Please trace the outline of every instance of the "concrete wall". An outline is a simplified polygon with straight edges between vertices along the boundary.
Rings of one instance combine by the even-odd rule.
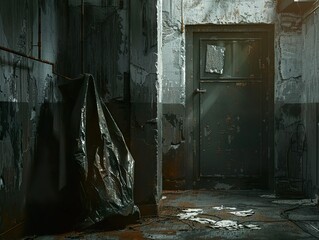
[[[305,86],[303,93],[305,104],[302,105],[303,124],[305,128],[306,140],[306,156],[304,159],[303,169],[305,178],[305,182],[304,187],[306,192],[312,196],[319,193],[319,156],[318,152],[319,146],[319,103],[319,33],[319,22],[318,9],[317,11],[308,16],[304,19],[302,29],[303,45],[302,58],[303,62],[302,67],[302,74]]]
[[[56,72],[71,77],[77,77],[82,72],[81,51],[81,43],[83,43],[83,64],[84,72],[91,73],[97,81],[99,90],[123,133],[136,161],[135,198],[143,213],[153,214],[157,212],[157,205],[161,195],[162,184],[161,161],[162,138],[161,119],[162,112],[161,95],[162,90],[161,40],[162,28],[161,23],[162,9],[162,1],[151,1],[141,0],[131,5],[128,0],[112,1],[84,0],[84,16],[83,39],[81,39],[81,1],[74,0],[64,1],[56,0],[50,2],[40,1],[42,21],[41,34],[42,43],[41,58],[56,63]],[[0,80],[0,123],[0,192],[0,232],[19,225],[25,217],[25,204],[28,175],[34,167],[41,169],[46,163],[34,163],[35,147],[41,107],[46,100],[52,109],[62,101],[57,86],[62,79],[53,74],[49,65],[29,60],[1,51]],[[0,2],[0,45],[37,57],[38,25],[38,6],[33,0]],[[54,122],[54,131],[58,134],[64,131]],[[45,171],[55,172],[57,161],[52,168],[46,168]]]
[[[84,16],[84,72],[91,73],[95,77],[99,84],[99,89],[105,101],[123,101],[128,91],[127,86],[129,82],[128,74],[129,70],[129,2],[126,0],[118,1],[85,0]],[[75,44],[70,43],[69,48],[76,54],[72,59],[75,65],[80,66],[80,53],[79,44],[81,40],[80,36],[81,24],[81,1],[75,0],[70,0],[70,20],[69,25],[72,30],[72,39]],[[76,69],[72,71],[76,74],[79,71]]]
[[[131,97],[131,150],[136,163],[135,168],[135,199],[140,208],[142,214],[154,214],[157,210],[157,206],[161,193],[161,153],[162,145],[161,140],[162,136],[161,125],[161,104],[160,100],[161,90],[161,45],[159,44],[161,40],[161,28],[159,22],[161,18],[161,1],[155,1],[139,0],[131,4],[130,29],[130,51]]]
[[[0,51],[0,145],[0,232],[19,224],[24,219],[24,209],[27,179],[34,155],[34,145],[36,137],[37,126],[41,105],[46,101],[56,105],[61,99],[57,91],[57,78],[52,73],[51,65],[36,62],[4,51]],[[38,5],[33,1],[24,0],[26,1],[2,1],[0,4],[0,45],[7,47],[28,55],[38,56],[37,48],[38,18]],[[58,38],[61,27],[66,22],[65,18],[57,16],[57,8],[62,12],[66,10],[67,6],[63,1],[51,1],[43,4],[42,12],[43,16],[42,27],[51,30],[43,32],[42,52],[45,53],[41,56],[49,61],[55,62],[59,59],[58,50],[62,43]],[[51,11],[45,11],[48,7]]]
[[[163,56],[168,56],[163,59],[163,153],[163,166],[164,188],[186,188],[187,169],[185,163],[185,150],[190,143],[186,135],[185,96],[185,29],[183,25],[214,24],[222,25],[229,24],[271,24],[275,26],[274,52],[275,60],[274,92],[275,110],[275,158],[274,169],[276,179],[287,175],[286,162],[286,157],[289,146],[289,140],[296,129],[301,120],[301,104],[304,100],[300,90],[305,86],[302,80],[302,65],[301,56],[303,43],[302,30],[302,17],[287,13],[277,14],[276,9],[276,1],[272,0],[266,1],[262,0],[254,1],[249,0],[239,1],[233,1],[229,0],[223,1],[216,0],[202,1],[179,0],[175,1],[170,0],[163,3]]]
[[[304,156],[304,150],[301,146],[304,140],[303,135],[298,133],[303,129],[302,122],[301,107],[304,100],[302,92],[304,88],[304,82],[302,76],[302,48],[303,44],[302,29],[302,16],[288,13],[280,13],[278,17],[276,36],[276,45],[279,53],[276,55],[277,69],[275,84],[275,174],[275,189],[277,193],[285,195],[295,192],[302,193],[302,169],[300,165]],[[295,183],[286,179],[296,179]]]
[[[129,56],[130,52],[129,43],[129,1],[125,0],[117,1],[85,0],[84,15],[84,38],[83,40],[84,52],[83,56],[84,60],[84,72],[92,74],[96,79],[100,93],[104,101],[108,103],[108,106],[124,135],[127,142],[129,142],[130,130],[130,124],[128,120],[130,115],[130,99]],[[67,32],[68,45],[67,58],[61,63],[65,66],[70,63],[65,70],[70,76],[77,76],[81,71],[81,37],[80,33],[81,29],[81,1],[75,0],[69,0]]]

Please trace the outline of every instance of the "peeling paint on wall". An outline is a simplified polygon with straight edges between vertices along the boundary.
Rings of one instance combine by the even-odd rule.
[[[208,0],[202,1],[178,0],[176,1],[169,1],[164,5],[163,16],[163,56],[171,56],[165,58],[163,62],[163,103],[180,104],[185,104],[185,36],[182,30],[182,17],[185,25],[202,24],[227,24],[272,23],[276,23],[276,2],[272,0],[266,1],[254,1],[250,0],[240,1],[230,1]]]
[[[304,89],[304,84],[305,84],[302,80],[300,75],[299,77],[291,79],[287,81],[280,81],[276,83],[275,94],[275,98],[278,104],[283,103],[299,103],[303,102],[303,97],[302,89]]]
[[[233,1],[208,0],[202,1],[197,1],[185,0],[185,19],[187,24],[203,24],[208,23],[221,24],[244,23],[270,23],[274,21],[275,17],[275,1],[270,0],[266,1],[261,1],[247,0],[241,1],[237,0]]]
[[[172,113],[167,113],[163,114],[163,129],[165,137],[163,137],[163,154],[165,154],[172,149],[177,150],[180,146],[181,144],[185,142],[183,120],[181,116],[181,115],[171,112]],[[176,109],[178,109],[177,106]]]
[[[161,92],[162,84],[161,79],[162,75],[161,54],[161,28],[159,24],[161,20],[162,10],[162,0],[153,1],[140,0],[131,4],[130,17],[130,69],[131,77],[130,84],[131,106],[131,136],[132,140],[130,149],[135,160],[135,187],[135,199],[140,208],[142,213],[153,214],[160,198],[162,186],[162,157],[161,153],[162,147],[162,129]]]
[[[275,73],[275,102],[282,103],[300,103],[304,101],[303,96],[300,90],[304,88],[304,83],[302,79],[302,61],[300,57],[302,55],[303,41],[301,31],[301,18],[300,16],[287,13],[278,14],[275,42],[276,50],[276,65],[277,65]]]
[[[185,156],[184,156],[186,145],[186,141],[184,131],[184,119],[183,114],[184,110],[184,106],[180,104],[164,104],[163,107],[163,146],[162,150],[163,154],[163,180],[164,188],[171,189],[184,189],[185,187],[186,170],[185,161]]]
[[[292,78],[300,78],[302,73],[302,58],[299,57],[302,55],[302,51],[303,43],[301,34],[297,35],[293,34],[295,35],[286,35],[280,36],[279,40],[280,46],[279,44],[281,56],[280,57],[280,71],[282,78],[282,80],[286,80]]]

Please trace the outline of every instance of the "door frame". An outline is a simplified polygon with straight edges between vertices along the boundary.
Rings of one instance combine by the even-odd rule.
[[[274,24],[247,24],[243,25],[186,25],[186,88],[185,92],[186,96],[185,100],[186,110],[185,136],[187,136],[186,159],[186,181],[188,188],[201,187],[203,186],[196,184],[200,181],[199,164],[199,132],[197,129],[199,128],[199,124],[195,115],[197,113],[196,109],[198,101],[198,97],[194,92],[197,86],[194,75],[194,59],[193,55],[194,37],[194,33],[255,33],[260,32],[265,34],[268,49],[266,61],[268,66],[265,81],[265,89],[267,98],[265,106],[266,128],[267,133],[263,139],[266,142],[262,145],[266,146],[262,151],[263,160],[267,165],[267,177],[268,189],[274,189]]]

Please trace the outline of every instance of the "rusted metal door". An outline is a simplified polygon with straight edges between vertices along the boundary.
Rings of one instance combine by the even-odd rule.
[[[193,36],[194,92],[195,99],[194,104],[195,122],[197,122],[197,134],[199,166],[199,177],[220,177],[265,179],[266,170],[266,130],[267,120],[266,115],[267,107],[267,68],[269,61],[267,57],[267,40],[264,32],[195,32]]]

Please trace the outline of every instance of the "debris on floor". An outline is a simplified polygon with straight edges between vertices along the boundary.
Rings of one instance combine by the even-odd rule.
[[[251,209],[247,210],[239,211],[230,212],[231,214],[242,217],[252,216],[254,213],[255,212]]]
[[[187,209],[182,211],[184,212],[177,215],[179,218],[183,220],[183,219],[187,219],[190,220],[195,217],[204,212],[203,211],[202,209]]]
[[[273,199],[261,198],[260,195],[269,193],[256,190],[252,191],[234,191],[223,192],[205,191],[166,191],[164,195],[168,198],[159,206],[159,216],[141,218],[140,223],[131,225],[124,229],[114,230],[90,231],[66,233],[62,235],[28,238],[24,239],[32,239],[41,240],[48,239],[52,240],[71,239],[79,239],[83,240],[102,239],[118,240],[123,239],[163,239],[182,240],[205,239],[235,239],[239,240],[250,239],[295,239],[302,240],[319,239],[319,208],[316,206],[296,206],[272,203]],[[255,214],[245,217],[239,217],[228,213],[234,211],[248,210],[252,208]],[[217,211],[212,208],[217,206],[224,211]],[[183,214],[188,216],[180,220],[179,214]],[[238,208],[235,210],[228,210],[229,207]],[[192,212],[192,216],[188,215]]]
[[[214,220],[206,218],[201,218],[197,217],[195,218],[191,218],[190,220],[203,224],[214,224],[217,222]]]
[[[213,209],[218,211],[227,210],[236,210],[236,208],[234,207],[226,207],[222,205],[221,206],[215,207],[213,207]]]
[[[211,226],[212,228],[217,229],[221,229],[223,228],[229,230],[236,230],[244,228],[245,227],[241,224],[238,224],[237,221],[229,220],[222,220],[215,223],[215,224]]]
[[[188,209],[184,210],[181,210],[184,212],[176,215],[182,220],[188,220],[196,222],[203,224],[215,224],[216,222],[216,221],[211,219],[205,218],[197,217],[198,215],[204,213],[203,210],[204,209]]]
[[[195,222],[202,224],[207,224],[210,228],[217,229],[224,229],[233,231],[245,228],[248,228],[252,230],[257,230],[261,229],[258,225],[250,224],[246,225],[240,224],[239,225],[237,221],[231,220],[223,220],[221,219],[217,221],[212,219],[199,217],[199,215],[204,214],[205,214],[203,210],[204,209],[186,209],[181,211],[183,212],[176,215],[181,219],[179,220],[187,220]],[[248,210],[232,212],[228,212],[230,213],[237,216],[243,217],[250,216],[254,214],[254,211],[251,209]],[[237,209],[235,208],[227,207],[221,206],[222,207],[217,207],[218,210],[222,210]]]
[[[215,190],[229,190],[234,186],[228,185],[230,184],[221,183],[217,183],[214,187]]]
[[[183,212],[190,213],[203,213],[203,209],[196,209],[188,208],[190,209],[183,210]]]
[[[268,194],[264,195],[260,195],[261,198],[267,198],[271,199],[275,199],[278,197],[274,194]]]
[[[230,220],[220,220],[222,221],[218,221],[214,224],[210,226],[211,228],[218,229],[224,229],[232,231],[237,230],[244,229],[242,228],[247,228],[251,230],[261,230],[261,229],[258,225],[252,224],[248,224],[246,225],[240,224],[236,221]]]
[[[250,229],[253,230],[261,230],[261,229],[258,225],[252,224],[247,224],[249,225],[245,225],[245,227]]]

